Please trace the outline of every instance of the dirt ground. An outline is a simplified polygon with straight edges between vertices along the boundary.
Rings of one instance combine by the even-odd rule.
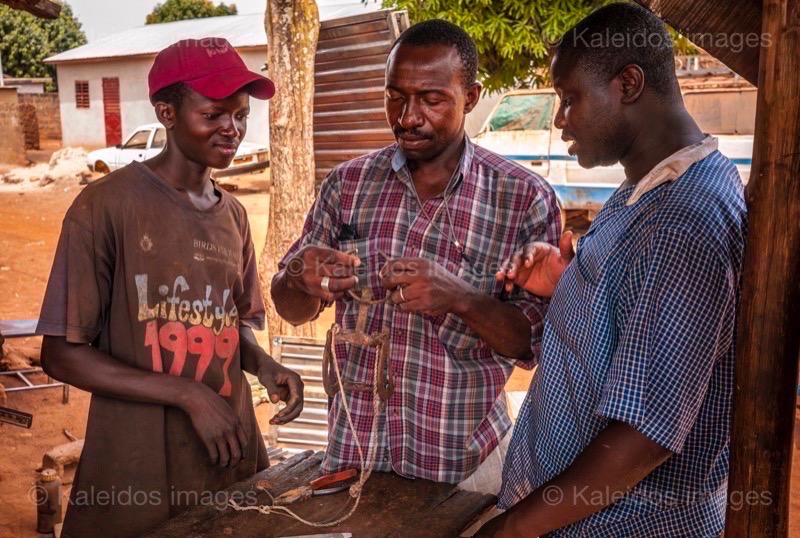
[[[76,185],[54,185],[22,193],[0,189],[0,316],[0,320],[34,318],[38,315],[63,216],[73,199],[83,187]],[[90,395],[72,387],[68,404],[61,404],[61,389],[10,393],[7,406],[34,414],[33,427],[28,430],[0,423],[0,537],[12,536],[35,537],[36,507],[29,497],[43,454],[53,447],[68,442],[64,429],[81,439],[84,435]],[[262,245],[266,232],[269,197],[266,193],[269,177],[265,174],[237,181],[241,188],[234,193],[248,209],[257,250]],[[800,463],[793,468],[792,515],[800,515]],[[35,352],[39,344],[36,338],[7,340],[5,347]],[[509,388],[524,390],[531,377],[521,372],[512,379]],[[800,428],[795,428],[795,462],[800,449]],[[793,517],[791,536],[800,536],[800,527]],[[266,423],[265,405],[258,408],[259,422]],[[75,469],[67,469],[64,481],[69,482]],[[8,387],[16,384],[2,380]],[[68,487],[64,487],[65,505]]]

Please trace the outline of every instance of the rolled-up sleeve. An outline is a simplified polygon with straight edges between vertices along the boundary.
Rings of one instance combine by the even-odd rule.
[[[538,242],[548,243],[557,247],[560,239],[562,226],[560,213],[555,195],[551,188],[542,180],[542,187],[536,191],[536,195],[530,205],[516,240],[515,250],[519,250],[529,243]],[[531,325],[531,350],[533,355],[532,359],[526,360],[514,359],[515,365],[525,369],[531,369],[540,361],[544,324],[544,320],[549,304],[549,299],[538,296],[516,287],[506,302],[519,308],[529,321]],[[509,359],[494,351],[495,358]]]

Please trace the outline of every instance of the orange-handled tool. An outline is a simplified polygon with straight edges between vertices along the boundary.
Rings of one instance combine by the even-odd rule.
[[[323,495],[345,490],[350,484],[341,485],[330,489],[322,489],[335,484],[345,481],[358,475],[356,469],[352,468],[320,477],[312,481],[307,485],[287,491],[275,498],[274,505],[284,505],[307,499],[314,495]]]

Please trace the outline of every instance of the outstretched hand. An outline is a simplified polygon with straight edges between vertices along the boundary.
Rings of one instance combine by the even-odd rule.
[[[503,282],[506,291],[511,292],[516,285],[535,295],[543,297],[551,297],[562,274],[569,264],[575,254],[572,246],[573,232],[567,231],[561,237],[558,248],[548,243],[536,242],[528,244],[513,254],[511,258],[501,264],[502,269],[496,273],[497,282]]]
[[[258,373],[259,382],[267,389],[271,403],[276,404],[280,401],[284,401],[287,405],[269,420],[271,425],[283,425],[295,419],[301,414],[304,405],[303,382],[296,372],[280,364],[270,357],[261,364]]]

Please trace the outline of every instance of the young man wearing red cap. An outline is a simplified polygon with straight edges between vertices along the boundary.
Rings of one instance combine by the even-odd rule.
[[[278,364],[257,345],[251,329],[263,329],[264,315],[250,230],[243,206],[210,179],[211,168],[227,168],[246,132],[250,96],[266,100],[275,92],[271,81],[248,70],[230,44],[223,39],[183,40],[159,53],[149,75],[150,99],[168,135],[165,151],[146,162],[132,164],[85,188],[66,214],[37,330],[44,335],[41,364],[51,376],[92,393],[85,443],[65,519],[63,536],[135,536],[147,532],[192,504],[223,503],[219,491],[269,465],[253,410],[249,386],[241,371],[252,372],[268,388],[273,401],[286,400],[288,406],[272,420],[279,425],[294,419],[302,409],[302,383],[297,375]]]

